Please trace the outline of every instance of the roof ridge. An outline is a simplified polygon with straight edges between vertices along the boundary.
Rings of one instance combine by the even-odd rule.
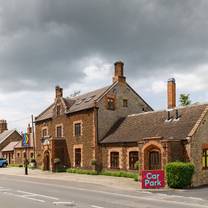
[[[78,98],[85,96],[83,95],[91,94],[92,93],[106,88],[106,90],[111,86],[113,85],[108,85],[110,86],[107,86],[95,89],[96,90],[92,90],[88,92],[82,94],[74,97],[65,97],[65,99],[75,100],[80,99]]]

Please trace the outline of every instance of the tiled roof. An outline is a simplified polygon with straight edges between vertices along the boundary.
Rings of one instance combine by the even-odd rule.
[[[0,151],[4,152],[13,151],[15,147],[19,142],[17,141],[13,142],[11,142],[5,147]]]
[[[7,139],[12,133],[16,131],[17,130],[8,130],[4,131],[4,132],[0,134],[0,143],[1,143]]]
[[[73,105],[71,105],[69,109],[68,109],[66,113],[70,113],[75,112],[82,110],[92,108],[90,107],[94,107],[95,103],[96,100],[108,90],[110,86],[108,86],[85,94],[78,96],[73,99],[69,99],[72,101],[74,101]]]
[[[66,106],[66,112],[64,113],[71,113],[87,109],[94,107],[95,101],[101,97],[112,85],[90,92],[73,98],[63,98],[63,101]],[[50,106],[38,116],[36,118],[36,122],[45,120],[49,119],[53,117],[53,110],[55,103],[54,103]]]
[[[148,112],[129,116],[125,118],[119,120],[112,128],[107,135],[102,141],[103,144],[110,143],[136,142],[138,142],[145,138],[152,137],[162,137],[165,139],[177,139],[181,140],[186,138],[196,124],[202,114],[205,110],[208,104],[203,104],[199,105],[195,105],[183,107],[177,109],[180,117],[179,119],[175,119],[176,117],[176,109],[170,111],[171,118],[173,119],[167,120],[168,116],[168,111],[165,110],[163,111]]]

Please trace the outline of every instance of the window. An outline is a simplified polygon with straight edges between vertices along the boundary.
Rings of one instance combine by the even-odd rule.
[[[61,138],[62,136],[62,126],[57,126],[56,129],[56,134],[57,138]]]
[[[108,98],[107,101],[107,109],[110,110],[115,110],[115,102],[114,98]]]
[[[17,153],[17,158],[21,157],[20,156],[20,153]]]
[[[129,100],[125,99],[123,101],[123,107],[127,108],[128,106],[128,101]]]
[[[156,170],[161,169],[160,156],[160,155],[159,151],[154,150],[150,152],[149,153],[149,170]]]
[[[30,158],[33,158],[34,156],[33,152],[30,153]]]
[[[47,129],[45,128],[43,129],[42,130],[42,137],[46,137],[47,135]]]
[[[81,148],[76,148],[75,151],[75,167],[81,167]]]
[[[208,149],[204,149],[203,152],[202,161],[202,165],[203,169],[208,169]]]
[[[23,152],[23,158],[26,158],[26,152]]]
[[[74,126],[74,133],[76,137],[80,137],[81,135],[81,123],[75,123]]]
[[[119,167],[119,152],[111,152],[110,155],[110,160],[111,168],[114,169],[118,169]]]
[[[135,170],[135,164],[138,160],[139,159],[138,156],[138,151],[133,151],[129,152],[129,169],[131,170]]]

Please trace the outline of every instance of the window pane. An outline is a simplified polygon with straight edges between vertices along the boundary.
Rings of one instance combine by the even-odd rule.
[[[75,136],[77,137],[81,136],[81,123],[76,123],[78,124],[75,124],[74,128],[75,128],[74,132],[75,130]]]
[[[138,160],[139,159],[138,156],[138,151],[131,151],[133,152],[129,152],[129,169],[134,170],[135,168],[135,164]]]
[[[59,126],[57,128],[57,137],[62,137],[62,128],[63,127]]]
[[[111,152],[110,158],[111,156],[110,160],[111,158],[111,168],[115,168],[115,169],[119,168],[119,153],[117,152]]]

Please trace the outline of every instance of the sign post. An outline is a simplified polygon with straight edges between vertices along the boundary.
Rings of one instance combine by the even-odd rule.
[[[28,166],[29,162],[27,158],[27,150],[29,146],[29,135],[27,133],[23,133],[22,136],[22,146],[25,147],[25,158],[24,162],[25,170],[25,175],[28,175]]]
[[[146,170],[148,171],[144,170],[146,171],[142,171],[142,189],[157,189],[164,188],[165,186],[165,175],[163,170]]]

